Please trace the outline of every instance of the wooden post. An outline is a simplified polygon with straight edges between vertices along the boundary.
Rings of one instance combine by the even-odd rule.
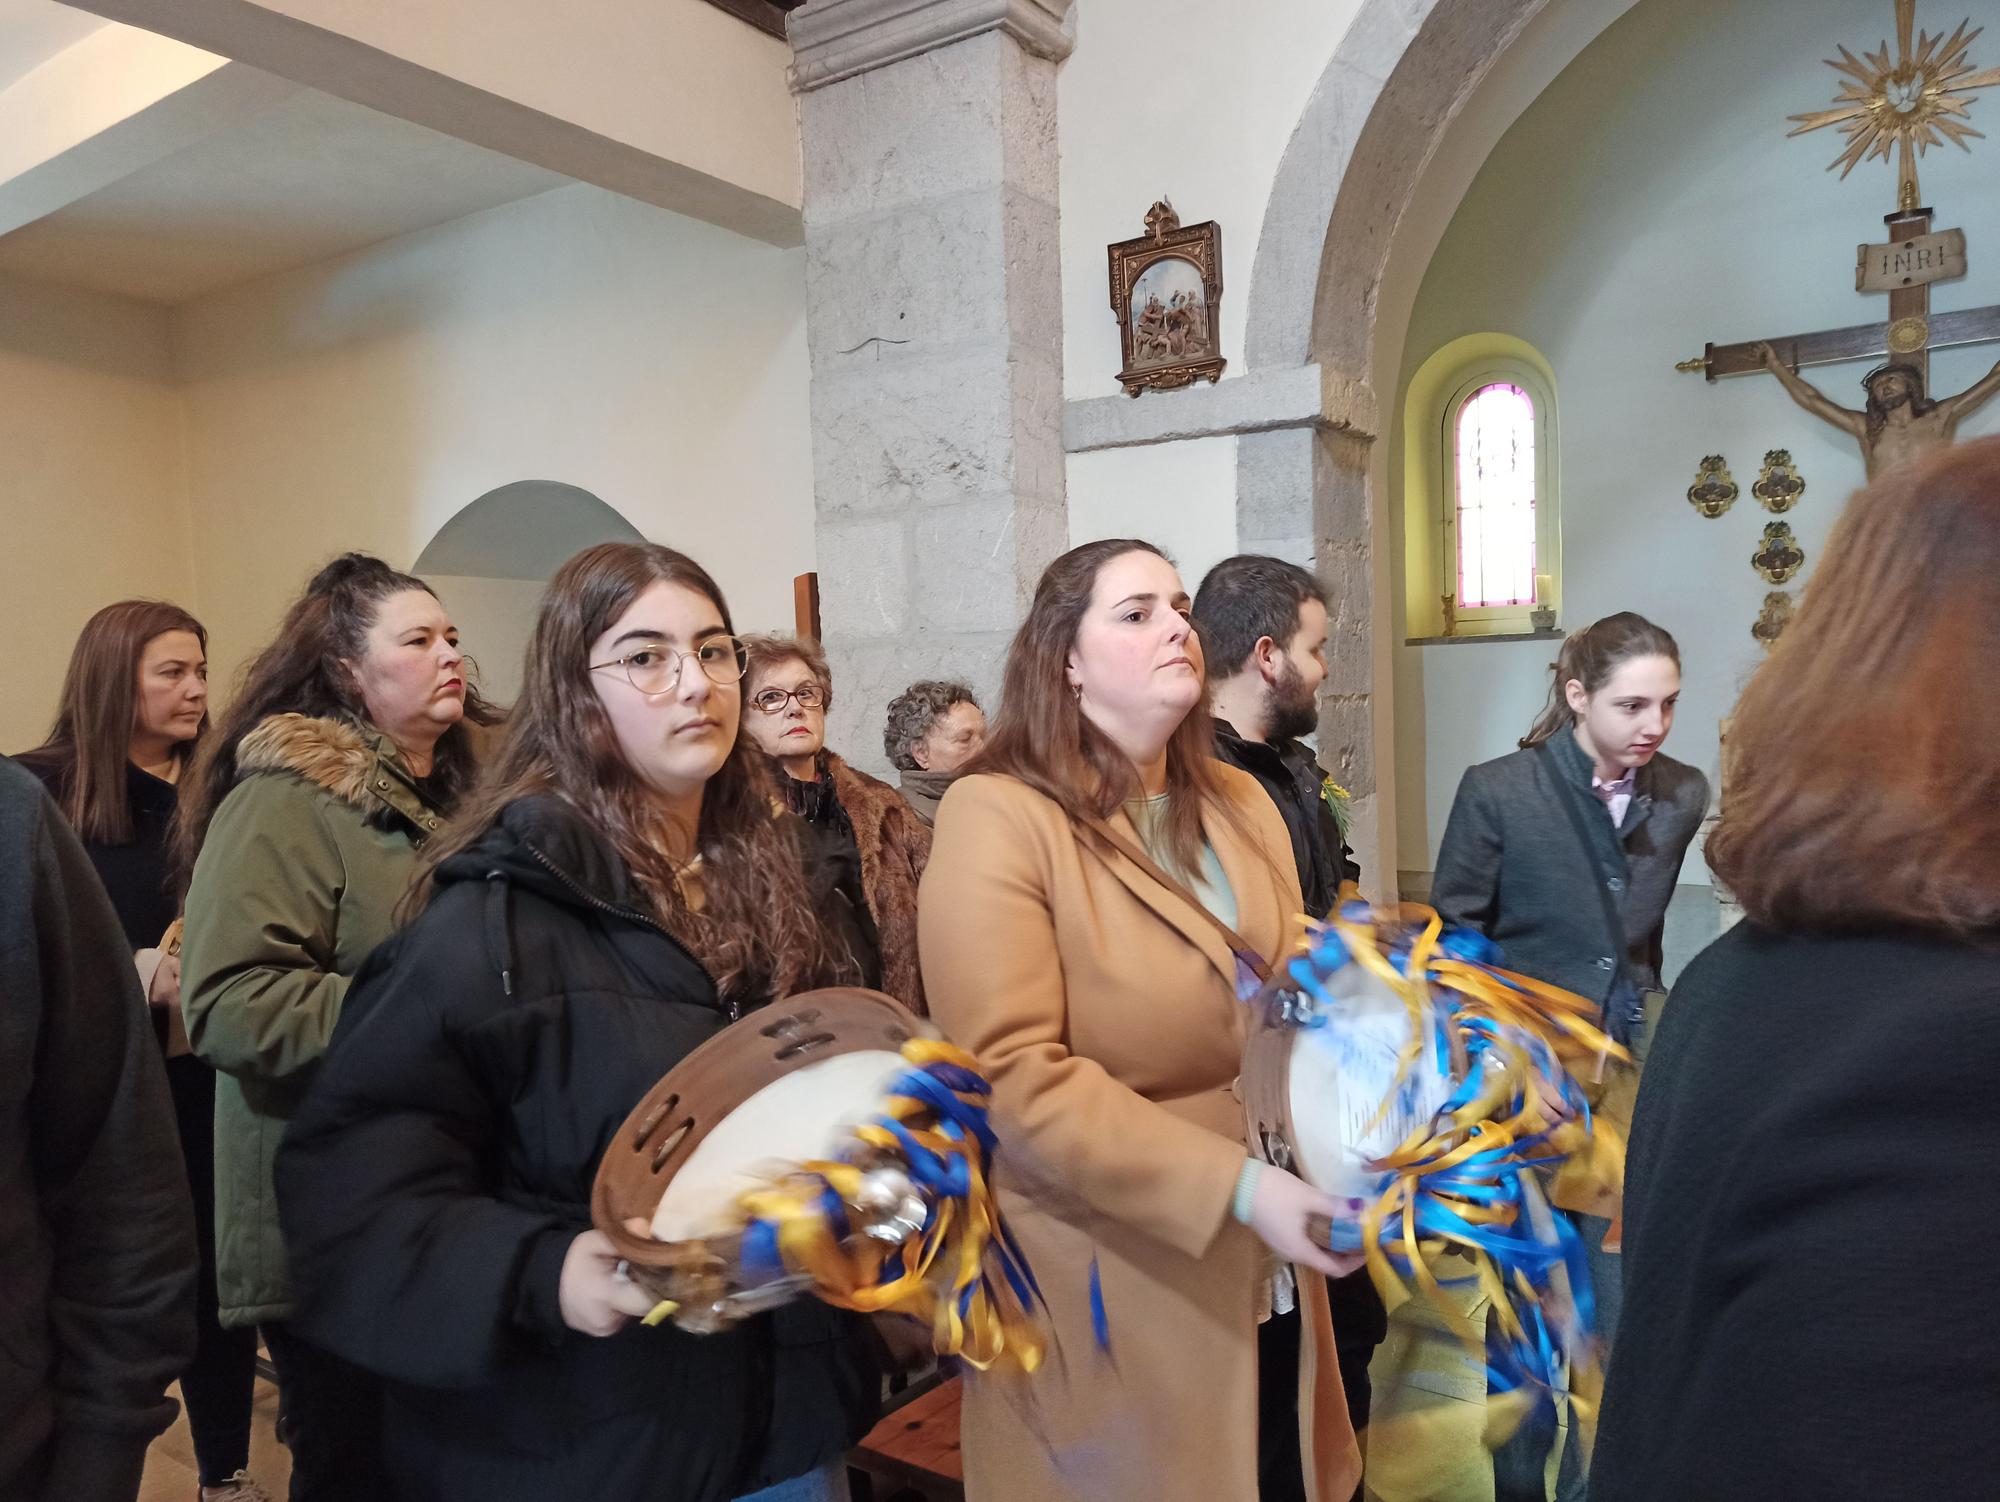
[[[1926,340],[1916,351],[1900,354],[1891,351],[1890,359],[1914,365],[1922,377],[1926,394],[1930,394],[1929,375],[1930,331],[1929,327],[1930,289],[1928,282],[1914,286],[1893,288],[1888,294],[1889,310],[1888,321],[1892,328],[1903,318],[1916,318],[1923,322]],[[1927,208],[1916,208],[1885,216],[1891,242],[1918,238],[1930,234],[1933,213]]]
[[[820,597],[816,571],[795,576],[794,584],[795,630],[797,635],[819,641],[821,637]]]

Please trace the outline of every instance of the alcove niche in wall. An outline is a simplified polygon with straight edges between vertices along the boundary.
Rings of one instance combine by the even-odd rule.
[[[460,630],[462,642],[477,663],[482,692],[497,703],[508,704],[520,690],[523,654],[544,584],[562,563],[586,547],[608,541],[644,541],[640,533],[618,511],[585,489],[555,481],[525,480],[503,485],[479,497],[450,518],[417,557],[412,570],[434,588]]]

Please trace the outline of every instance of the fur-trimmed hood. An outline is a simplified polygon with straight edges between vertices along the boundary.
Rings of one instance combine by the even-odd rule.
[[[406,768],[392,740],[378,731],[371,735],[349,721],[286,712],[265,719],[244,736],[237,748],[237,776],[274,773],[295,775],[378,821],[400,816],[424,836],[438,829],[444,820]]]

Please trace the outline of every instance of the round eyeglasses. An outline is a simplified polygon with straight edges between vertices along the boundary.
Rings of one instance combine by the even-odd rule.
[[[721,686],[740,681],[747,671],[747,649],[735,636],[719,635],[700,641],[692,652],[682,652],[660,642],[643,643],[609,662],[589,665],[592,672],[619,668],[637,691],[653,697],[674,690],[680,682],[684,658],[694,660],[708,679]]]
[[[783,712],[791,701],[796,700],[802,709],[811,709],[823,707],[825,700],[824,690],[816,683],[808,683],[795,690],[787,691],[774,686],[760,691],[750,701],[755,708],[768,715],[775,715]]]

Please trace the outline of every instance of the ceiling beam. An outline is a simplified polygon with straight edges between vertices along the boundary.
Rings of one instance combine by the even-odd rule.
[[[108,26],[73,44],[0,92],[0,235],[29,224],[215,133],[260,113],[298,91],[296,85],[205,51],[130,27]]]
[[[545,0],[481,0],[476,26],[466,23],[462,0],[401,0],[390,6],[363,0],[71,0],[79,9],[149,30],[491,150],[772,244],[801,245],[796,114],[785,82],[788,48],[739,26],[701,0],[593,0],[582,8],[549,6]]]

